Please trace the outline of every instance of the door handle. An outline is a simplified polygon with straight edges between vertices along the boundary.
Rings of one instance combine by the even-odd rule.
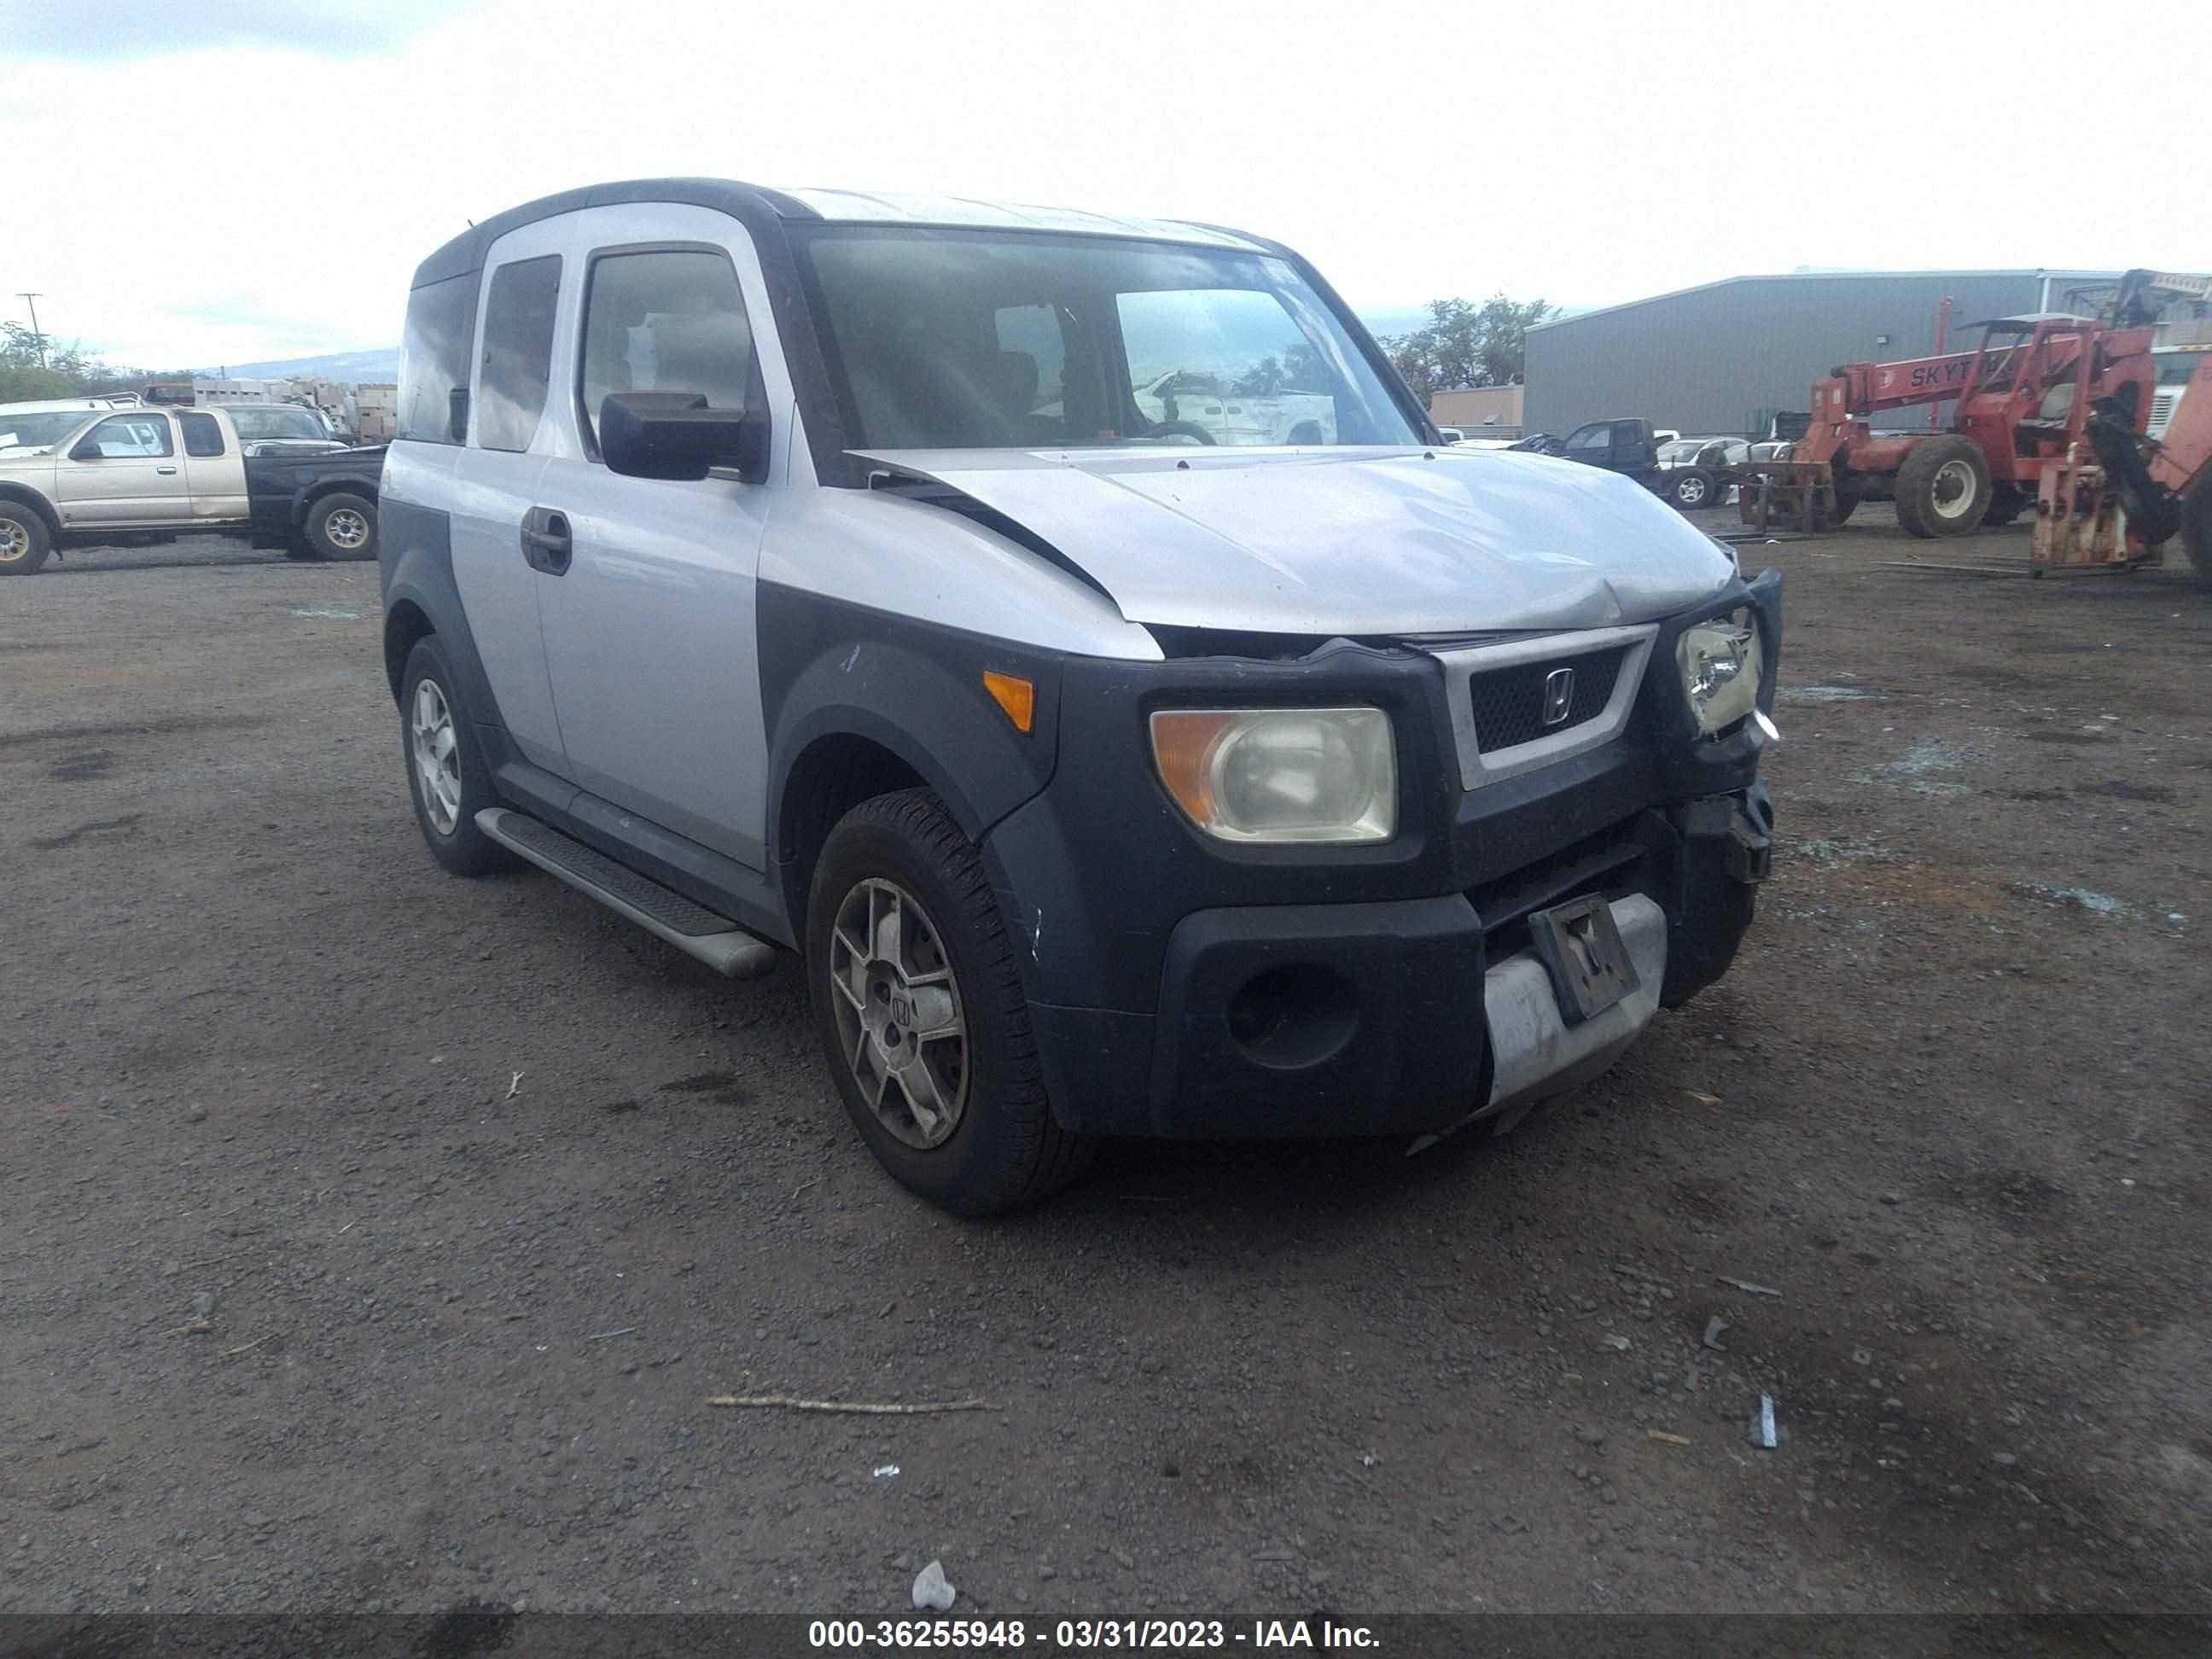
[[[535,570],[558,576],[566,573],[573,554],[573,538],[569,522],[564,514],[547,507],[533,507],[526,513],[520,527],[521,550],[527,563]]]
[[[156,469],[157,474],[163,476],[174,476],[179,470],[173,466],[163,466]]]

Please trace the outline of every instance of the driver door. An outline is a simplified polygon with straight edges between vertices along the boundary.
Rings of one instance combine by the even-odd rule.
[[[167,523],[191,518],[189,484],[179,462],[170,415],[155,409],[140,409],[108,417],[93,427],[57,462],[56,490],[61,519],[67,527]]]
[[[1612,422],[1598,422],[1585,424],[1574,429],[1568,436],[1561,453],[1565,459],[1602,468],[1610,467],[1612,456]]]

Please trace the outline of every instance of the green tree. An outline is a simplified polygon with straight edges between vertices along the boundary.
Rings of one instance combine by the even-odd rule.
[[[1429,322],[1419,329],[1382,342],[1399,371],[1425,402],[1439,391],[1515,383],[1524,373],[1525,330],[1556,309],[1542,300],[1518,303],[1501,293],[1479,306],[1463,298],[1431,301]]]
[[[85,352],[80,343],[59,344],[50,336],[42,336],[15,322],[0,323],[0,401],[23,401],[67,397],[82,390],[91,381],[110,373],[106,365]]]

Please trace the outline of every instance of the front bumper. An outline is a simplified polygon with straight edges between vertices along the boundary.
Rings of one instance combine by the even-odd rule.
[[[1176,925],[1167,942],[1158,1013],[1138,1014],[1037,1004],[1031,1010],[1056,1115],[1067,1127],[1094,1133],[1216,1138],[1433,1133],[1521,1109],[1602,1073],[1662,1007],[1683,1001],[1724,973],[1752,917],[1753,885],[1765,873],[1771,819],[1763,787],[1742,793],[1694,802],[1677,814],[1644,814],[1644,841],[1629,859],[1589,872],[1569,863],[1552,887],[1519,890],[1541,904],[1493,904],[1486,916],[1469,895],[1363,904],[1258,907],[1199,911]],[[1636,973],[1637,985],[1610,1009],[1572,1024],[1528,935],[1528,913],[1591,892],[1605,895]]]
[[[1756,769],[1765,739],[1753,721],[1724,739],[1695,742],[1674,673],[1671,623],[1662,629],[1632,719],[1605,746],[1475,787],[1462,787],[1443,673],[1436,658],[1338,641],[1290,663],[1200,659],[1137,667],[1069,662],[1061,703],[1060,763],[1045,791],[994,824],[982,846],[1003,915],[1028,947],[1020,965],[1055,1117],[1080,1132],[1196,1138],[1434,1133],[1571,1087],[1613,1058],[1661,1007],[1677,1006],[1726,972],[1752,916],[1755,884],[1765,873],[1772,810]],[[1404,785],[1399,836],[1389,845],[1331,849],[1225,847],[1198,836],[1166,801],[1137,737],[1146,708],[1212,699],[1239,702],[1320,701],[1382,707],[1392,714]],[[1583,1030],[1565,1018],[1531,952],[1531,914],[1601,894],[1638,966],[1638,988]],[[1778,642],[1778,595],[1765,582],[1715,604],[1757,603],[1771,641]]]

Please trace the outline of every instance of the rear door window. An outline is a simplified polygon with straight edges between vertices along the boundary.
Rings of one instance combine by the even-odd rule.
[[[552,343],[562,267],[560,256],[548,255],[501,265],[494,273],[483,313],[482,360],[478,386],[477,441],[480,447],[506,451],[526,451],[540,421],[550,381]]]
[[[203,458],[217,457],[225,453],[225,443],[220,423],[211,414],[187,412],[179,415],[185,451],[187,456]]]
[[[710,409],[744,409],[755,373],[753,340],[735,271],[726,254],[710,250],[661,249],[601,255],[590,265],[580,365],[580,423],[590,453],[597,459],[596,423],[608,396],[631,392],[681,392],[703,394]]]

